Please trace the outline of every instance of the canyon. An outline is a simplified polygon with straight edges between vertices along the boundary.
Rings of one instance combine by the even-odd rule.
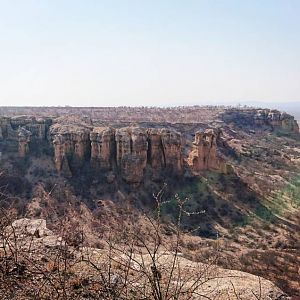
[[[261,276],[272,281],[290,295],[300,295],[298,266],[300,261],[299,251],[300,140],[299,127],[293,116],[276,110],[256,108],[215,107],[203,106],[168,108],[146,107],[84,108],[62,107],[0,107],[0,171],[1,207],[12,211],[17,218],[44,219],[53,231],[59,230],[58,225],[65,219],[72,223],[69,228],[83,228],[87,244],[97,248],[105,233],[127,228],[130,219],[146,228],[144,217],[145,212],[152,214],[157,201],[153,195],[162,195],[164,206],[161,211],[163,226],[171,225],[164,231],[164,238],[172,253],[172,224],[176,224],[176,199],[186,199],[185,214],[182,218],[182,228],[186,235],[180,243],[180,248],[186,258],[203,262],[218,248],[218,262],[222,267],[241,270]]]
[[[76,125],[76,120],[67,124],[47,120],[23,119],[18,119],[18,124],[13,117],[2,123],[2,142],[9,144],[18,143],[18,152],[20,160],[30,153],[32,147],[39,147],[38,141],[46,142],[49,148],[53,149],[54,154],[53,158],[57,172],[67,175],[74,175],[86,161],[90,163],[92,169],[99,172],[108,171],[114,169],[120,171],[121,177],[128,183],[137,184],[142,181],[146,166],[151,167],[154,171],[167,170],[176,175],[182,174],[184,169],[183,154],[183,143],[181,133],[169,128],[147,128],[132,126],[116,128],[110,127],[94,127],[88,124]],[[189,155],[189,164],[194,171],[213,169],[220,169],[220,160],[217,156],[217,139],[219,143],[220,136],[212,130],[208,129],[196,133],[192,151]]]
[[[46,143],[48,148],[53,149],[56,171],[67,176],[72,176],[80,169],[85,162],[89,162],[92,169],[99,172],[112,170],[119,171],[123,180],[131,184],[139,184],[143,179],[146,167],[150,167],[154,173],[165,169],[175,175],[182,175],[186,170],[195,173],[205,170],[221,170],[226,172],[226,163],[221,153],[226,142],[222,133],[222,124],[231,123],[261,128],[268,127],[274,130],[278,129],[291,134],[299,134],[299,126],[292,116],[272,110],[261,110],[252,109],[248,110],[229,110],[220,114],[219,124],[197,124],[200,130],[183,133],[175,129],[173,123],[156,123],[154,127],[148,127],[148,124],[133,124],[123,127],[119,124],[115,126],[94,126],[90,118],[63,117],[53,118],[45,117],[23,116],[0,117],[0,135],[1,143],[12,149],[17,146],[20,159],[30,154],[31,148],[39,146],[39,141]],[[194,136],[194,141],[190,142],[191,136]]]

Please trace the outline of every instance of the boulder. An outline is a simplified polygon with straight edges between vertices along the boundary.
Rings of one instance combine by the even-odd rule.
[[[24,218],[16,220],[12,223],[10,230],[14,230],[15,234],[19,235],[29,235],[34,236],[39,238],[53,235],[53,232],[46,227],[46,220],[42,219],[31,219]]]

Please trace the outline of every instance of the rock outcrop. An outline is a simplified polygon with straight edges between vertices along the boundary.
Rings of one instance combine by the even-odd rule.
[[[141,182],[143,178],[144,172],[147,162],[147,151],[148,147],[147,138],[146,132],[142,129],[137,127],[124,127],[116,130],[115,138],[116,142],[116,159],[117,165],[121,173],[122,178],[126,181],[130,183],[137,183]]]
[[[7,127],[9,126],[10,122],[9,123],[10,119],[11,118],[5,117],[1,117],[0,120],[0,140],[7,139]]]
[[[5,117],[0,117],[0,141],[8,141],[11,147],[9,147],[10,151],[14,151],[18,150],[20,157],[24,157],[29,151],[29,143],[35,141],[45,141],[47,137],[48,130],[52,122],[51,118],[38,118],[27,116],[20,116],[11,118]]]
[[[212,129],[208,129],[202,132],[200,131],[196,132],[192,150],[189,155],[188,160],[188,164],[193,171],[198,172],[204,170],[217,169],[221,169],[221,160],[218,156],[217,151],[217,140],[219,133]]]
[[[69,116],[65,118],[57,118],[53,120],[48,118],[18,117],[0,119],[0,139],[14,141],[21,157],[25,157],[30,151],[31,147],[38,147],[43,143],[44,150],[48,143],[49,148],[53,148],[55,166],[57,171],[68,177],[73,176],[80,171],[85,162],[89,162],[97,177],[97,172],[109,171],[117,174],[129,184],[138,184],[143,181],[145,170],[148,165],[154,177],[159,178],[162,171],[166,171],[174,175],[182,175],[184,167],[183,146],[181,133],[169,127],[146,128],[135,126],[116,128],[105,126],[93,127],[91,120]],[[213,143],[213,150],[209,150],[204,144],[194,145],[193,153],[194,157],[201,155],[196,162],[196,157],[192,166],[197,171],[212,168],[216,168],[217,160],[214,155],[217,146]]]
[[[32,133],[24,128],[25,127],[20,127],[18,130],[18,135],[17,133],[18,141],[18,146],[19,156],[22,158],[24,158],[29,151],[29,145],[31,138]]]
[[[19,236],[23,235],[36,236],[34,237],[41,238],[47,236],[54,235],[52,231],[47,228],[46,224],[46,220],[42,219],[35,219],[21,218],[23,219],[19,219],[15,220],[12,224],[12,227],[15,233]]]
[[[46,139],[48,130],[52,123],[52,119],[50,118],[39,118],[28,116],[20,116],[16,117],[12,117],[9,121],[10,122],[6,122],[6,126],[8,126],[8,130],[7,134],[9,137],[9,133],[11,133],[21,127],[23,127],[27,130],[31,132],[32,139],[40,140],[44,140]]]
[[[183,165],[182,160],[182,145],[181,134],[178,132],[174,130],[165,129],[161,129],[160,131],[164,157],[165,167],[169,170],[170,170],[176,174],[181,174]]]
[[[90,159],[85,155],[90,152],[90,156],[91,166],[97,171],[104,171],[111,170],[115,167],[125,181],[132,184],[139,184],[143,179],[144,173],[147,163],[157,172],[163,169],[169,170],[176,174],[181,174],[183,166],[181,149],[182,147],[181,134],[173,130],[167,129],[146,129],[139,127],[124,127],[115,129],[108,127],[100,127],[78,126],[67,124],[60,124],[58,123],[51,126],[50,131],[50,138],[54,146],[54,153],[56,168],[59,172],[64,168],[74,170],[74,159],[79,163],[85,159]]]
[[[38,118],[29,116],[7,117],[0,117],[0,150],[5,149],[9,152],[19,152],[19,157],[24,157],[37,147],[44,147],[35,153],[49,153],[54,152],[54,162],[57,171],[69,177],[81,172],[82,166],[90,164],[96,177],[104,172],[112,172],[110,178],[116,177],[121,178],[129,184],[137,185],[143,181],[146,168],[153,177],[158,179],[166,172],[173,175],[182,175],[186,169],[192,170],[193,175],[205,170],[225,170],[226,163],[218,154],[218,146],[225,150],[226,144],[218,143],[219,131],[214,129],[193,133],[199,128],[197,124],[190,124],[182,129],[181,124],[143,124],[132,126],[120,127],[120,124],[113,125],[99,122],[102,126],[94,127],[91,119],[87,117],[70,115],[53,119],[49,118]],[[298,133],[299,129],[297,123],[292,116],[275,110],[239,109],[224,110],[221,116],[223,120],[210,126],[217,128],[227,123],[232,123],[249,131],[258,127],[271,130],[277,129],[292,133]],[[191,137],[195,133],[195,140],[190,148]]]
[[[68,125],[60,124],[54,124],[50,129],[50,138],[52,141],[54,148],[54,155],[55,165],[58,172],[62,171],[64,163],[70,165],[64,168],[70,168],[76,171],[83,164],[84,160],[88,157],[90,150],[90,127],[77,126],[72,124]]]
[[[234,109],[230,110],[227,110],[221,114],[222,119],[227,123],[234,123],[239,126],[254,127],[268,126],[275,130],[282,130],[289,133],[299,133],[299,127],[294,117],[286,113],[277,110],[265,109]]]
[[[265,110],[260,110],[256,111],[254,118],[256,126],[257,125],[263,125],[267,124],[272,126],[275,129],[281,129],[288,132],[297,133],[299,132],[299,128],[297,123],[294,119],[294,117],[286,113],[283,113],[279,111],[275,110],[271,110],[263,109]]]
[[[31,132],[33,138],[39,140],[45,140],[47,137],[48,130],[52,123],[52,120],[49,118],[37,118],[36,117],[35,122],[26,124],[25,127],[27,130]]]
[[[107,127],[95,127],[91,133],[90,131],[91,151],[91,162],[93,167],[97,170],[108,170],[112,168],[112,161],[115,151],[115,142],[114,144],[115,136],[114,129]]]
[[[163,148],[161,134],[159,129],[151,128],[152,129],[148,129],[148,162],[154,170],[158,171],[164,168],[166,164],[165,163],[164,149]]]

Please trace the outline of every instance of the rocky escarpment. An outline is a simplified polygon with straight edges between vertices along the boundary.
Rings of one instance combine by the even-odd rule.
[[[20,157],[24,157],[30,152],[31,144],[34,144],[35,142],[44,141],[47,139],[48,130],[52,123],[52,118],[39,118],[24,116],[19,117],[14,117],[10,118],[6,117],[0,117],[0,143],[2,142],[8,141],[6,150],[11,152],[18,151]]]
[[[160,170],[166,168],[170,171],[177,175],[182,173],[183,166],[182,149],[183,147],[181,134],[175,130],[150,128],[148,131],[148,159],[149,163],[154,170]]]
[[[294,133],[298,133],[299,131],[299,127],[296,121],[293,116],[286,114],[288,113],[282,113],[276,110],[258,110],[258,111],[255,116],[255,123],[256,125],[260,125],[264,122],[271,125],[272,127],[276,129],[276,128],[284,130],[288,132]]]
[[[159,178],[163,171],[175,175],[183,175],[185,171],[190,170],[192,174],[196,175],[205,170],[225,170],[225,163],[220,154],[219,148],[230,147],[230,143],[223,143],[221,135],[222,127],[231,124],[251,129],[262,128],[277,129],[292,133],[298,133],[299,129],[297,123],[292,116],[272,110],[238,109],[233,109],[224,111],[220,116],[222,120],[212,125],[190,124],[194,126],[174,126],[170,124],[145,124],[125,126],[107,124],[95,127],[89,118],[72,116],[54,119],[48,118],[38,118],[26,116],[8,118],[4,117],[0,118],[0,152],[19,152],[19,157],[23,158],[43,144],[53,151],[55,167],[58,172],[68,176],[73,176],[81,172],[84,166],[90,167],[96,176],[111,171],[118,177],[131,184],[138,184],[142,182],[145,174],[152,174],[154,178]]]
[[[117,129],[115,134],[116,148],[116,160],[118,168],[121,172],[122,178],[126,180],[127,182],[136,183],[140,182],[143,177],[144,171],[147,164],[147,152],[148,146],[146,133],[143,129],[134,127],[133,128],[125,127],[126,128]]]
[[[79,126],[72,124],[54,124],[50,129],[49,134],[49,138],[52,143],[54,147],[54,156],[55,164],[57,171],[64,171],[68,174],[70,174],[69,169],[72,169],[73,173],[82,166],[86,158],[89,157],[90,149],[90,134],[91,128],[87,126]]]
[[[181,135],[179,132],[166,129],[162,129],[161,132],[161,137],[164,156],[165,162],[165,166],[172,171],[177,174],[181,174],[183,165],[182,158],[182,144]]]
[[[28,130],[27,130],[23,127],[22,127],[18,129],[17,139],[18,137],[18,146],[19,156],[23,158],[24,158],[29,151],[29,145],[32,133]]]
[[[299,133],[299,127],[294,117],[286,113],[281,112],[277,110],[263,109],[234,109],[230,110],[227,110],[221,114],[221,119],[227,123],[232,123],[236,124],[240,126],[253,127],[257,127],[268,126],[275,130],[281,130],[285,131],[289,133]]]
[[[108,127],[96,127],[90,132],[91,150],[91,156],[92,166],[97,170],[108,170],[112,168],[112,163],[113,155],[115,151],[114,139],[115,129]]]
[[[4,117],[0,117],[0,140],[6,139],[13,140],[17,139],[19,128],[23,128],[31,132],[32,139],[42,140],[46,139],[48,130],[52,123],[52,118],[40,118],[25,116],[20,116],[18,117],[10,117],[12,118]]]
[[[138,126],[128,126],[115,128],[108,126],[94,127],[89,120],[72,118],[59,118],[54,120],[44,119],[36,119],[28,117],[17,117],[15,118],[1,118],[1,136],[8,146],[13,143],[16,147],[15,152],[19,151],[19,157],[23,158],[30,153],[33,148],[39,148],[42,141],[52,149],[54,163],[57,171],[65,176],[70,177],[79,173],[84,165],[89,165],[95,175],[111,171],[130,184],[138,184],[142,182],[147,168],[154,177],[159,178],[160,174],[165,171],[174,175],[183,175],[185,168],[191,168],[196,171],[204,170],[212,168],[218,168],[219,164],[217,159],[216,144],[217,136],[214,136],[211,151],[199,145],[204,144],[208,134],[198,137],[197,155],[195,148],[189,149],[183,141],[182,134],[173,128],[166,127],[150,128]],[[186,163],[187,159],[185,151],[194,153],[194,157],[199,156],[199,161],[194,160],[190,165]],[[41,142],[33,144],[33,140]],[[201,167],[201,160],[205,161]],[[203,143],[199,140],[203,139]]]
[[[123,127],[119,128],[80,126],[60,124],[54,124],[50,129],[50,140],[53,144],[54,148],[54,158],[57,171],[70,175],[87,160],[95,172],[115,171],[122,179],[131,184],[139,184],[143,179],[147,165],[152,171],[154,176],[165,170],[174,175],[182,175],[185,168],[191,167],[196,171],[212,169],[220,169],[220,163],[216,148],[216,141],[220,136],[207,132],[203,135],[197,135],[197,155],[200,157],[197,163],[195,158],[190,166],[184,162],[183,151],[184,144],[180,133],[173,129],[161,128],[144,128],[135,126]],[[211,139],[210,144],[206,146],[208,135]],[[190,149],[192,153],[195,153],[195,149]],[[200,164],[203,159],[203,166]]]
[[[114,129],[110,127],[99,127],[79,126],[67,124],[57,124],[52,125],[49,132],[50,141],[53,145],[54,149],[54,158],[57,171],[71,175],[75,169],[86,161],[90,162],[91,166],[93,170],[100,173],[111,170],[116,171],[121,177],[125,181],[132,184],[137,184],[142,181],[147,165],[152,168],[154,173],[163,170],[167,170],[175,174],[181,174],[183,167],[181,134],[173,130],[163,128],[161,129],[134,127],[123,127]]]
[[[189,155],[188,159],[188,163],[191,168],[194,172],[198,172],[203,170],[220,169],[224,163],[221,159],[217,152],[217,139],[219,138],[220,132],[216,132],[216,131],[212,129],[208,129],[201,132],[200,131],[196,132],[192,150]]]

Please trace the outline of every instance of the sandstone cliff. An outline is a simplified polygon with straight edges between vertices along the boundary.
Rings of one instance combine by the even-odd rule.
[[[49,130],[49,137],[54,147],[54,158],[57,171],[62,172],[64,167],[69,173],[69,169],[73,170],[81,164],[85,160],[90,160],[92,168],[97,171],[104,171],[116,169],[115,171],[120,174],[125,181],[132,184],[139,184],[143,179],[145,169],[148,163],[156,172],[165,169],[171,171],[175,174],[181,174],[183,167],[181,134],[174,130],[166,129],[146,129],[139,127],[123,127],[115,129],[108,127],[93,127],[81,125],[55,123]]]
[[[17,133],[18,141],[18,146],[19,156],[23,158],[23,157],[27,156],[26,155],[29,151],[29,145],[31,138],[32,133],[24,128],[25,127],[20,127],[18,130],[18,135]]]
[[[208,129],[202,132],[198,131],[195,135],[195,139],[193,143],[193,148],[189,155],[188,160],[188,164],[194,172],[198,172],[202,170],[219,169],[221,168],[221,160],[218,156],[217,151],[217,139],[220,133],[215,131],[212,129]]]
[[[12,152],[18,151],[20,157],[25,157],[26,154],[30,152],[30,144],[36,141],[45,141],[47,137],[48,130],[52,122],[52,118],[39,118],[27,116],[21,116],[17,117],[0,117],[0,141],[7,142],[7,149]]]
[[[163,150],[164,159],[165,167],[170,170],[179,175],[182,171],[182,144],[181,135],[179,132],[167,129],[161,129],[160,134],[161,134],[161,138]]]
[[[171,124],[143,124],[137,125],[125,124],[123,128],[119,125],[106,124],[94,127],[92,121],[87,117],[68,116],[54,119],[48,118],[38,118],[29,116],[11,117],[0,117],[0,140],[10,152],[18,152],[20,157],[24,157],[41,144],[53,149],[55,166],[57,171],[67,176],[73,176],[81,171],[82,167],[89,164],[95,175],[110,171],[116,177],[121,178],[128,183],[136,185],[142,182],[147,168],[154,177],[159,178],[166,170],[169,174],[181,175],[188,169],[195,175],[204,170],[219,170],[224,172],[226,164],[219,156],[219,148],[230,147],[230,143],[218,143],[220,128],[225,123],[243,126],[249,130],[259,128],[273,130],[281,130],[292,133],[298,133],[299,129],[297,123],[292,116],[273,110],[240,109],[232,109],[224,111],[220,116],[222,120],[217,125],[212,124],[213,129],[197,131],[199,127],[196,123],[186,127],[175,126]],[[191,135],[196,139],[191,144]]]
[[[299,133],[299,127],[294,117],[286,113],[281,112],[277,110],[265,109],[234,109],[230,110],[227,110],[221,113],[221,118],[227,123],[234,123],[240,126],[255,127],[269,126],[274,130],[281,130],[285,131],[289,133]]]
[[[92,166],[97,170],[107,170],[112,168],[112,161],[115,150],[114,140],[115,138],[115,133],[113,128],[107,127],[95,127],[91,133],[90,131],[91,151],[91,156]]]
[[[162,142],[161,134],[159,129],[151,128],[152,129],[148,129],[148,159],[149,163],[154,170],[160,170],[165,167],[165,157]]]
[[[276,110],[270,110],[264,109],[266,110],[258,110],[255,114],[254,118],[255,120],[255,124],[260,125],[268,124],[272,126],[273,128],[277,129],[281,129],[290,132],[294,133],[298,133],[299,132],[299,128],[297,123],[292,116],[287,114],[288,113],[283,113]]]
[[[71,124],[70,125],[58,124],[58,123],[51,126],[49,133],[50,140],[52,141],[54,148],[54,158],[57,171],[61,171],[63,167],[63,163],[68,164],[67,168],[70,167],[74,170],[80,167],[83,163],[85,159],[89,154],[90,148],[90,141],[89,136],[90,132],[90,128]]]
[[[48,118],[41,119],[29,117],[0,118],[0,124],[1,132],[0,139],[16,143],[20,158],[24,158],[29,152],[31,147],[40,147],[40,142],[31,145],[33,141],[43,141],[45,147],[53,148],[55,166],[57,171],[68,177],[73,176],[80,171],[85,163],[89,163],[96,175],[108,171],[112,171],[128,183],[137,185],[143,181],[146,167],[151,168],[153,176],[159,178],[161,172],[165,170],[174,175],[182,175],[185,167],[184,162],[182,134],[174,129],[161,127],[156,128],[135,126],[130,126],[115,128],[107,126],[93,127],[92,122],[87,119],[71,116],[64,118],[59,118],[52,120]],[[216,149],[216,137],[208,132],[201,138],[198,132],[196,135],[197,139],[190,154],[188,167],[195,171],[206,170],[211,168],[218,169],[219,165]],[[211,138],[210,142],[205,140]]]
[[[147,137],[146,133],[143,129],[134,127],[133,128],[125,127],[116,130],[115,141],[116,139],[116,159],[117,165],[121,172],[122,178],[126,181],[132,183],[138,183],[142,180],[144,172],[147,162],[147,152],[148,146],[147,141]]]

